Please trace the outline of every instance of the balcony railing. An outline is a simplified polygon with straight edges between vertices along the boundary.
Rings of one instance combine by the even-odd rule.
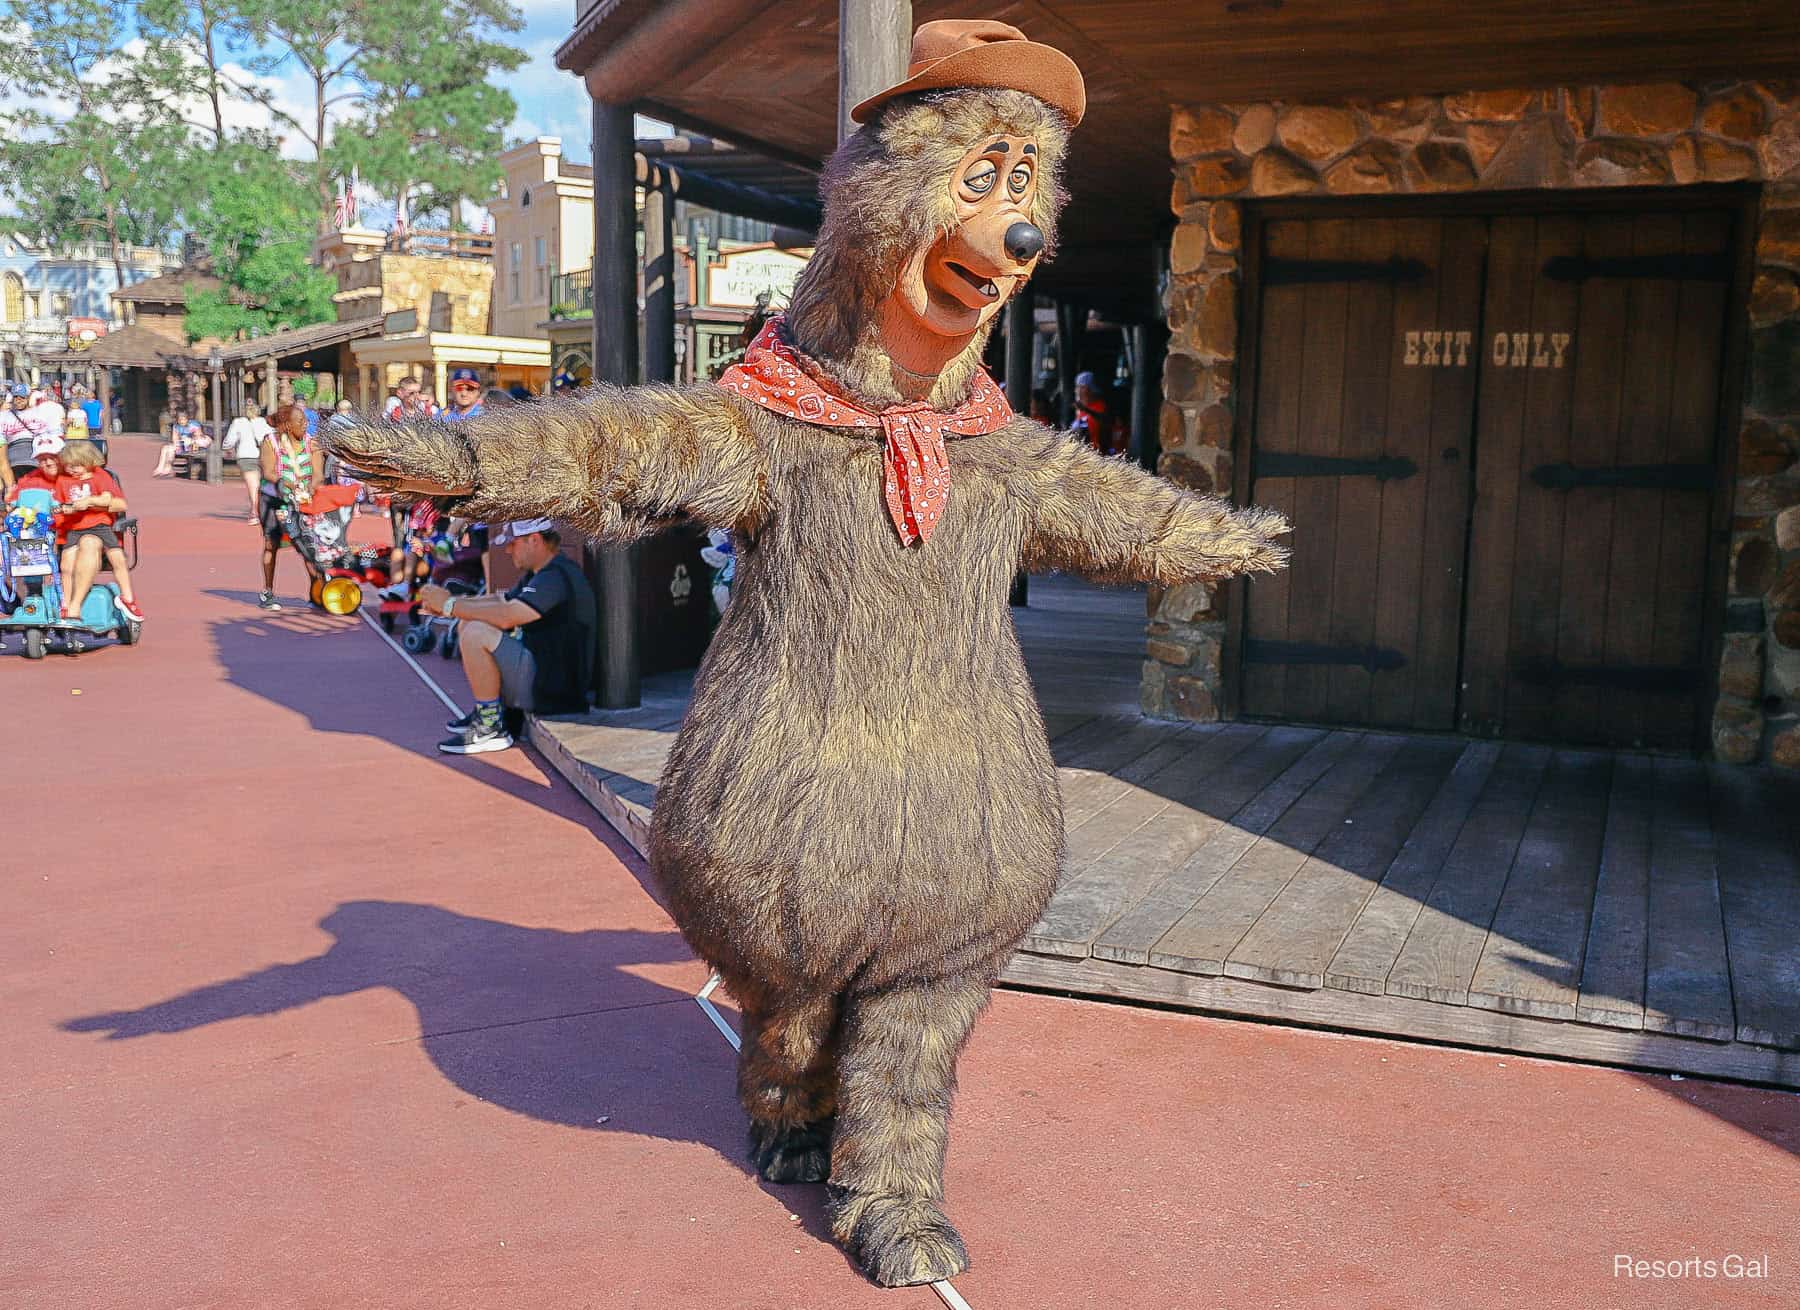
[[[550,318],[578,317],[585,315],[591,316],[593,311],[592,267],[552,276],[550,306]]]
[[[454,232],[430,229],[409,229],[403,234],[389,232],[386,248],[390,253],[410,255],[480,259],[491,259],[494,252],[494,240],[493,236],[460,231]]]

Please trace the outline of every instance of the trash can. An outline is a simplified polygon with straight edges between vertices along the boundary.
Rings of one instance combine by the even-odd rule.
[[[648,675],[697,667],[711,639],[716,622],[710,588],[711,571],[699,554],[708,541],[703,527],[681,523],[642,543],[639,555],[637,602],[641,672]]]

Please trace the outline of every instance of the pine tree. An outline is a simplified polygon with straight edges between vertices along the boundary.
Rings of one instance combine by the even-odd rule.
[[[11,90],[11,106],[0,111],[0,179],[20,212],[13,224],[48,244],[61,244],[84,226],[103,230],[121,287],[126,283],[124,249],[131,244],[163,245],[173,232],[176,196],[168,185],[170,166],[181,150],[186,131],[157,98],[145,99],[135,65],[125,52],[132,28],[131,5],[120,0],[7,0],[3,13],[13,32],[0,46],[0,82]]]
[[[525,61],[525,53],[486,34],[515,31],[522,25],[517,12],[503,0],[450,0],[450,4],[402,0],[415,26],[412,38],[371,53],[359,68],[366,94],[363,117],[340,136],[339,151],[373,185],[386,194],[407,193],[413,213],[445,212],[452,230],[459,226],[461,199],[489,194],[502,177],[497,157],[505,145],[504,131],[517,109],[512,95],[489,81],[495,72],[514,69]]]
[[[506,0],[242,0],[247,30],[268,49],[252,66],[272,73],[291,61],[304,70],[314,89],[309,121],[283,116],[315,153],[312,177],[321,225],[331,211],[334,181],[359,164],[366,180],[392,195],[418,187],[435,197],[484,191],[499,175],[491,159],[515,107],[509,93],[485,84],[494,71],[519,67],[526,55],[492,36],[522,29],[522,17]],[[355,125],[335,132],[332,110],[348,105]]]

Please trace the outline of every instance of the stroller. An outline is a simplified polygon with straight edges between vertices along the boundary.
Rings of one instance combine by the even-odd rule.
[[[414,536],[421,558],[429,560],[429,581],[458,596],[482,594],[486,588],[483,561],[487,548],[487,527],[434,515],[425,537]],[[435,647],[446,660],[458,656],[460,620],[439,615],[425,615],[415,604],[409,608],[410,625],[402,637],[402,645],[411,653],[428,653]]]
[[[61,617],[63,598],[60,556],[56,548],[53,517],[57,508],[49,492],[40,488],[23,491],[0,523],[0,640],[11,630],[23,630],[27,659],[42,659],[52,635],[60,637],[69,655],[83,650],[83,636],[114,635],[121,645],[135,645],[141,637],[141,625],[118,609],[116,585],[96,580],[86,596],[78,619],[66,620]],[[114,526],[128,546],[132,568],[137,562],[137,519],[124,517]]]
[[[284,532],[310,575],[309,600],[314,606],[334,615],[353,615],[361,607],[364,585],[387,585],[387,564],[380,547],[355,548],[346,538],[360,487],[329,484],[315,488],[313,499],[298,507],[284,503],[277,510]]]

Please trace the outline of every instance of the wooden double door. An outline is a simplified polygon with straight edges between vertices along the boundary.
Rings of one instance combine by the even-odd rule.
[[[1294,523],[1292,568],[1248,586],[1236,648],[1241,715],[1299,721],[1433,730],[1599,745],[1694,749],[1710,691],[1706,656],[1715,562],[1722,356],[1736,271],[1737,202],[1725,196],[1717,204],[1554,212],[1269,217],[1255,226],[1253,354],[1245,408],[1250,499],[1284,510]]]

